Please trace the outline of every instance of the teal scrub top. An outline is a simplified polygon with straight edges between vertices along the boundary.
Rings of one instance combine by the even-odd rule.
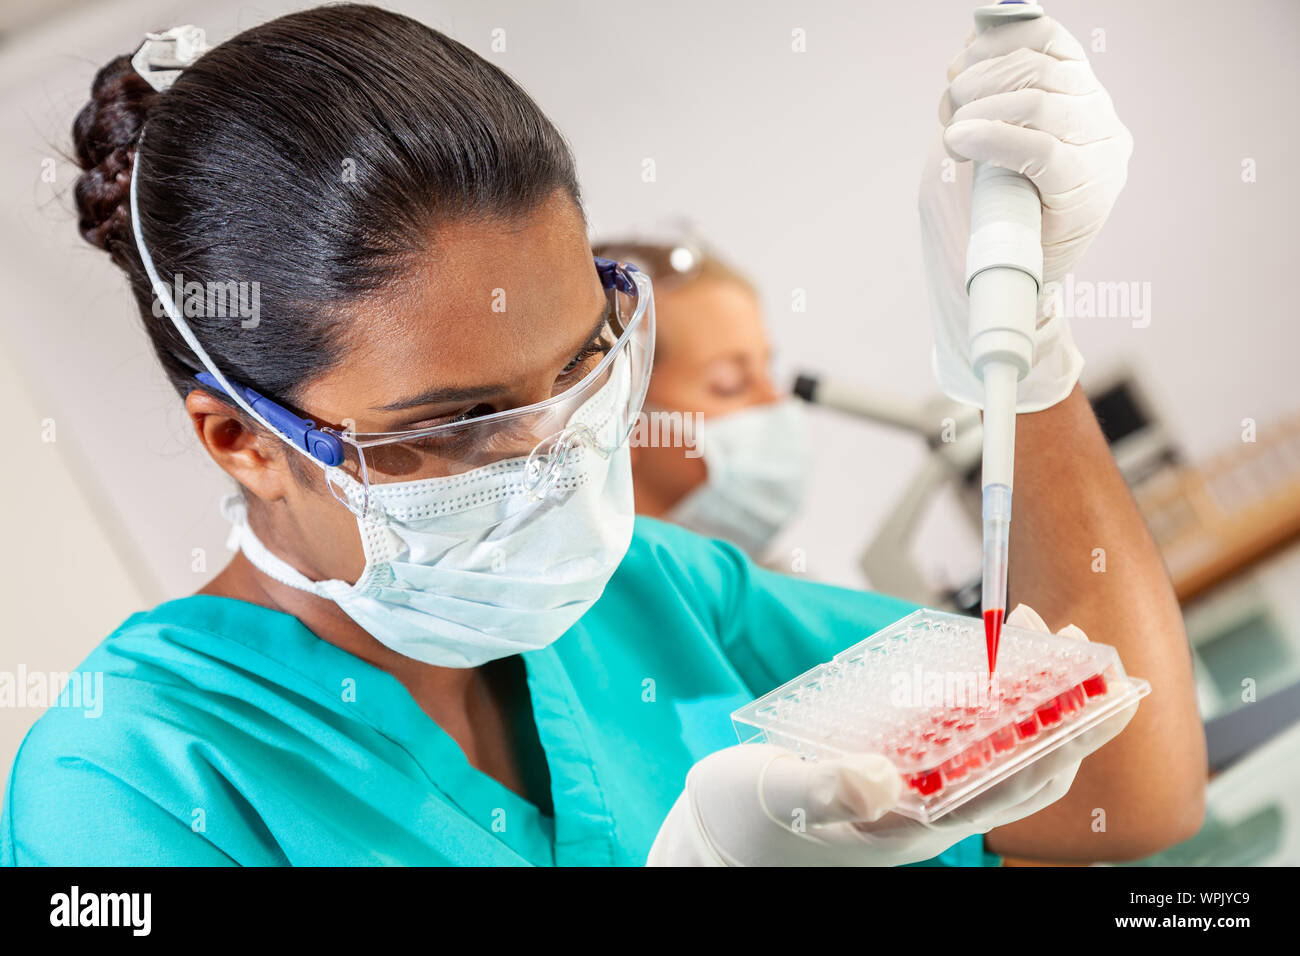
[[[629,551],[596,604],[554,645],[522,655],[537,731],[550,770],[553,816],[469,764],[457,743],[426,715],[397,678],[316,637],[291,615],[237,600],[197,594],[131,616],[92,652],[78,670],[103,673],[101,713],[54,705],[30,729],[11,768],[0,824],[0,863],[11,865],[641,865],[692,764],[708,754],[738,742],[729,713],[915,609],[898,599],[821,584],[759,568],[736,548],[661,522],[639,518]],[[998,865],[973,835],[924,865]]]

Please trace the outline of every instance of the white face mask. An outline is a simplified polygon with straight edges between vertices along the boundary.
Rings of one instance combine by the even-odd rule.
[[[269,551],[249,528],[243,496],[233,494],[223,501],[223,511],[233,524],[229,546],[240,548],[255,567],[282,583],[334,601],[375,639],[402,655],[441,667],[474,667],[491,660],[547,646],[569,629],[598,598],[629,547],[633,531],[634,511],[629,445],[625,442],[607,458],[582,445],[561,468],[554,487],[539,502],[526,491],[524,459],[512,459],[451,476],[370,486],[367,518],[357,518],[367,564],[355,585],[339,580],[313,582]],[[629,385],[625,364],[570,420],[600,430]],[[344,476],[340,477],[349,495],[362,494],[360,484]]]
[[[709,472],[705,484],[689,493],[665,515],[665,519],[705,535],[731,541],[753,557],[760,557],[777,533],[798,513],[804,497],[809,470],[809,455],[802,402],[794,397],[721,416],[702,419],[697,428],[696,442]]]
[[[528,457],[503,460],[459,474],[402,482],[360,482],[338,467],[346,455],[340,440],[249,389],[237,387],[214,365],[156,270],[142,233],[137,181],[141,164],[138,155],[131,172],[130,207],[134,240],[154,292],[177,331],[207,371],[196,380],[223,392],[251,418],[323,468],[330,487],[356,516],[366,562],[355,585],[340,580],[312,581],[267,549],[251,531],[242,494],[225,498],[222,509],[233,524],[229,542],[263,572],[282,583],[335,602],[375,639],[404,656],[442,667],[474,667],[491,660],[544,647],[562,636],[598,599],[630,545],[635,517],[627,430],[644,396],[645,376],[653,360],[653,308],[650,281],[634,269],[596,256],[593,263],[613,306],[620,295],[637,301],[626,317],[607,316],[605,327],[619,329],[619,342],[597,369],[608,367],[608,381],[587,399],[585,391],[574,393],[579,404],[561,430],[538,442]],[[538,403],[538,422],[546,422],[558,403],[553,399]],[[511,419],[517,424],[529,413],[527,407]],[[257,403],[280,424],[272,422],[252,404]]]

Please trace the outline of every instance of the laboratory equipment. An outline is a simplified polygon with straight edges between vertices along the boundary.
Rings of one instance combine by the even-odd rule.
[[[1028,178],[1012,170],[977,162],[973,170],[971,205],[971,234],[967,254],[966,283],[968,293],[971,368],[984,384],[983,479],[983,572],[981,605],[985,627],[989,671],[995,670],[1006,600],[1012,494],[1017,384],[1032,368],[1039,293],[1042,284],[1041,203],[1037,189]],[[1035,3],[1008,0],[977,8],[974,14],[977,34],[1003,24],[1041,17],[1042,9]]]
[[[1294,416],[1258,427],[1248,440],[1237,441],[1207,462],[1168,469],[1135,488],[1135,496],[1168,567],[1179,599],[1185,602],[1206,593],[1300,539],[1300,417]]]
[[[979,418],[976,410],[944,398],[919,406],[914,398],[898,393],[870,388],[805,371],[798,374],[792,387],[792,393],[810,404],[821,405],[857,417],[921,434],[933,449],[942,443],[941,435],[945,417],[954,416],[953,426],[979,428]]]
[[[1000,668],[989,682],[980,620],[922,608],[731,714],[741,743],[774,743],[812,760],[862,753],[883,753],[897,766],[907,786],[894,812],[925,822],[936,820],[1139,700],[1151,690],[1148,681],[1126,675],[1115,647],[1012,626],[1004,627]]]

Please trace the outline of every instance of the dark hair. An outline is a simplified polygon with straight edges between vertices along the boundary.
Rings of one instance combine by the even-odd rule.
[[[296,12],[241,33],[204,54],[163,93],[156,93],[122,55],[101,69],[73,128],[75,153],[83,172],[74,188],[81,234],[126,271],[157,356],[181,395],[195,387],[193,375],[203,367],[166,317],[160,317],[132,235],[129,199],[132,162],[140,163],[137,201],[147,247],[164,282],[259,282],[259,321],[250,329],[237,318],[186,316],[197,337],[224,374],[263,393],[291,403],[302,385],[340,360],[346,305],[361,302],[403,274],[429,246],[438,225],[461,219],[490,219],[524,215],[561,188],[582,208],[572,154],[564,139],[529,96],[503,72],[454,40],[407,17],[373,7],[348,4]]]

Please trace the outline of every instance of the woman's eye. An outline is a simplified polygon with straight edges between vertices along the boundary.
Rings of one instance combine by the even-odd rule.
[[[494,409],[490,406],[485,404],[479,404],[455,414],[448,414],[405,426],[399,430],[408,431],[426,430],[450,424],[458,424],[493,413]]]
[[[487,405],[481,403],[456,413],[447,413],[418,422],[403,426],[400,430],[407,431],[426,430],[449,424],[459,423],[488,414],[492,413],[493,409]]]
[[[713,392],[717,397],[730,398],[739,396],[745,393],[748,389],[747,383],[742,382],[738,383],[715,384],[711,387]]]
[[[479,404],[469,409],[454,417],[448,419],[440,424],[454,424],[464,422],[493,413],[493,409],[489,406],[484,404]]]
[[[608,354],[611,346],[604,342],[597,342],[585,348],[568,363],[561,372],[561,377],[570,377],[580,369],[584,369],[591,364],[590,360],[594,357]]]

